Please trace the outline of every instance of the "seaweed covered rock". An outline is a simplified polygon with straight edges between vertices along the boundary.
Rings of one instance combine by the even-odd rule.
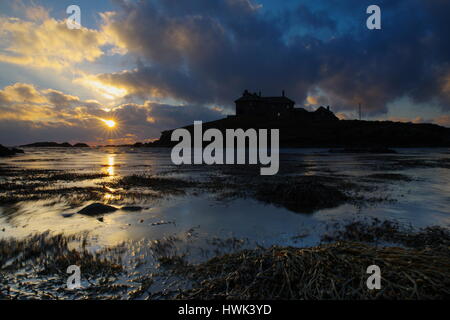
[[[263,202],[281,206],[295,212],[306,213],[311,213],[317,210],[335,207],[345,202],[349,199],[338,187],[328,185],[312,180],[305,180],[297,182],[290,181],[284,182],[278,182],[260,185],[257,190],[255,195],[257,199]]]
[[[114,212],[118,210],[118,208],[100,203],[93,203],[78,211],[79,215],[80,214],[91,216],[95,216]]]

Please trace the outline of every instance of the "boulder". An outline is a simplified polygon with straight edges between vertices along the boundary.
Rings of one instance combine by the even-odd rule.
[[[118,208],[100,203],[93,203],[78,211],[79,215],[80,214],[91,216],[95,216],[114,212],[118,210]]]
[[[75,214],[73,213],[64,213],[60,215],[64,218],[68,218],[73,216]]]

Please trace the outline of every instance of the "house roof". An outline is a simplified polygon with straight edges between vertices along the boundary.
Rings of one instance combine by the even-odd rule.
[[[263,97],[259,95],[256,93],[251,93],[246,90],[245,90],[243,94],[239,99],[235,100],[235,102],[248,101],[258,101],[262,102],[281,103],[290,103],[294,104],[296,103],[292,100],[284,96]]]
[[[295,103],[294,101],[284,96],[278,96],[274,97],[262,97],[260,98],[264,101],[279,103]]]

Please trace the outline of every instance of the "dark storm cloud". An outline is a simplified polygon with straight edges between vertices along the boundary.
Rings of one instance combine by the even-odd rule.
[[[169,128],[173,128],[190,125],[196,120],[201,119],[205,121],[211,121],[224,116],[219,109],[211,109],[196,105],[186,106],[173,106],[161,104],[150,104],[149,105],[151,117],[157,119],[157,126],[162,130]]]
[[[307,83],[298,77],[297,73],[301,73],[313,80],[319,72],[310,64],[314,59],[313,53],[298,47],[304,45],[301,41],[287,47],[283,37],[283,31],[274,19],[258,14],[258,9],[245,0],[227,1],[177,1],[140,2],[136,4],[124,4],[124,12],[114,19],[111,26],[116,34],[126,43],[129,50],[140,55],[147,66],[128,72],[102,76],[101,80],[110,80],[114,83],[129,84],[129,89],[139,92],[151,92],[153,87],[159,89],[162,94],[195,103],[213,102],[228,103],[245,88],[262,90],[268,93],[279,93],[284,88],[303,92]]]
[[[114,74],[100,75],[102,81],[124,86],[133,94],[175,98],[193,104],[217,103],[228,106],[244,89],[261,90],[266,94],[278,94],[283,88],[298,102],[302,102],[311,91],[319,94],[338,110],[353,109],[358,102],[363,103],[372,114],[386,112],[386,104],[407,95],[418,102],[438,101],[444,108],[450,108],[450,48],[447,40],[450,29],[450,2],[441,0],[401,0],[377,1],[382,10],[382,31],[369,31],[366,27],[366,8],[374,2],[366,0],[330,1],[298,1],[296,9],[277,13],[265,12],[253,2],[246,0],[195,0],[189,1],[157,0],[135,2],[119,1],[123,10],[107,22],[110,28],[142,62],[135,70]]]
[[[293,19],[292,23],[297,23],[309,28],[316,29],[325,29],[336,30],[337,26],[337,21],[331,18],[326,10],[322,9],[317,10],[313,10],[309,7],[301,3],[294,11],[291,15]]]

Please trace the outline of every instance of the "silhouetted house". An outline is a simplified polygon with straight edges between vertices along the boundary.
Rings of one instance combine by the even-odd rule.
[[[260,93],[251,93],[246,89],[243,94],[239,99],[235,100],[236,108],[236,117],[243,117],[266,118],[287,118],[302,121],[306,121],[339,120],[330,109],[329,106],[325,108],[321,106],[315,112],[310,112],[303,108],[294,108],[295,102],[292,100],[286,97],[284,91],[282,92],[282,96],[270,97],[262,97]]]
[[[271,116],[276,117],[286,113],[294,109],[295,102],[284,95],[284,90],[282,96],[276,97],[262,97],[261,94],[251,93],[245,90],[243,94],[240,98],[235,101],[236,107],[236,115],[239,116],[245,115],[262,116]]]

